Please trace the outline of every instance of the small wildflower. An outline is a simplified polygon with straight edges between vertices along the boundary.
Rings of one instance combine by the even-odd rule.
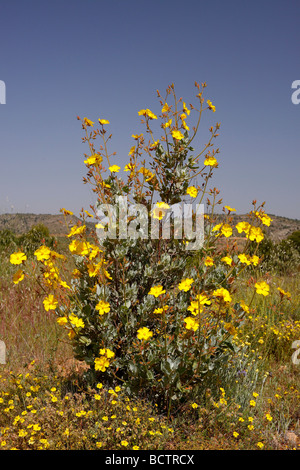
[[[149,292],[148,295],[152,295],[156,297],[157,297],[166,292],[161,285],[157,285],[157,286],[152,287]]]
[[[138,339],[144,340],[146,341],[152,337],[153,335],[153,334],[147,327],[143,327],[138,330],[138,334],[137,335]]]

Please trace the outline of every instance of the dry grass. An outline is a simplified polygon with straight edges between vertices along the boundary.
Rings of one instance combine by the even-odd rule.
[[[0,423],[0,448],[51,449],[109,449],[128,448],[177,450],[260,449],[300,449],[300,366],[292,363],[290,346],[292,341],[291,331],[283,326],[280,333],[290,335],[281,343],[276,340],[275,349],[282,343],[283,354],[271,354],[264,367],[266,379],[263,387],[258,383],[255,408],[248,404],[241,409],[232,390],[228,389],[217,398],[209,395],[199,398],[198,406],[193,408],[190,404],[168,423],[164,417],[158,415],[154,405],[145,404],[138,398],[129,405],[124,396],[119,402],[117,417],[103,423],[102,416],[114,416],[112,398],[104,388],[101,404],[93,398],[97,392],[84,385],[85,365],[73,359],[72,351],[65,332],[57,324],[53,313],[44,310],[40,293],[31,279],[14,286],[11,280],[13,269],[4,257],[1,264],[0,289],[0,338],[5,341],[7,348],[7,365],[0,365],[2,408]],[[300,275],[269,280],[293,293],[292,302],[283,306],[278,318],[270,315],[264,316],[264,304],[260,306],[260,321],[265,325],[260,329],[270,335],[275,324],[280,327],[278,321],[290,320],[297,323],[300,319]],[[139,441],[138,434],[132,434],[122,422],[126,413],[132,427],[136,418],[133,408],[138,410],[143,436]],[[38,381],[41,387],[37,394],[25,396]],[[247,301],[247,281],[239,287]],[[32,406],[37,410],[34,419],[30,412]],[[68,402],[62,398],[68,393],[70,398]],[[20,384],[24,387],[24,393],[20,395]],[[18,416],[27,418],[20,424]],[[56,388],[55,395],[50,389]],[[272,416],[270,422],[266,415]]]

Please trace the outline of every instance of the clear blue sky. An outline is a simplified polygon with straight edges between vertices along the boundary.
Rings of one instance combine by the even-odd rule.
[[[212,183],[219,188],[225,204],[235,207],[240,214],[250,210],[252,200],[265,201],[268,213],[300,219],[299,189],[300,163],[300,105],[291,103],[292,81],[300,79],[300,2],[288,0],[225,0],[206,1],[200,0],[147,0],[79,0],[0,0],[0,79],[6,83],[6,104],[0,106],[0,212],[58,213],[62,206],[77,213],[94,201],[93,193],[81,182],[86,171],[83,154],[89,149],[81,143],[82,131],[76,115],[96,120],[101,117],[112,122],[109,128],[113,135],[110,150],[118,152],[114,162],[121,166],[128,161],[128,152],[132,143],[131,134],[140,129],[137,111],[146,107],[159,114],[160,109],[156,96],[157,88],[163,93],[169,84],[173,82],[178,94],[188,102],[195,102],[194,81],[207,83],[206,96],[216,105],[216,112],[209,115],[200,129],[204,139],[210,125],[221,122],[220,136],[215,144],[220,148],[219,165]]]

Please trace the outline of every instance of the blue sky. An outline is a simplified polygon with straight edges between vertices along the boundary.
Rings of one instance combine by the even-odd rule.
[[[83,154],[89,150],[81,143],[82,129],[75,116],[88,117],[94,121],[101,117],[110,120],[109,130],[113,133],[110,150],[117,152],[114,163],[121,166],[128,162],[128,152],[133,141],[130,135],[140,129],[138,110],[146,107],[159,114],[160,109],[156,94],[157,89],[163,93],[169,84],[174,83],[177,94],[187,102],[195,103],[194,81],[207,82],[206,95],[216,106],[216,112],[205,115],[200,134],[205,144],[208,128],[217,122],[221,122],[220,135],[215,144],[220,148],[219,163],[212,184],[220,189],[224,203],[236,208],[238,213],[244,213],[252,209],[251,200],[266,201],[265,209],[268,213],[300,219],[299,188],[300,162],[300,106],[292,103],[292,81],[300,80],[299,31],[300,1],[284,0],[237,1],[169,0],[111,0],[107,2],[100,0],[0,0],[0,79],[6,84],[6,104],[0,104],[0,212],[58,213],[62,206],[76,213],[94,203],[94,194],[81,181],[86,172]]]

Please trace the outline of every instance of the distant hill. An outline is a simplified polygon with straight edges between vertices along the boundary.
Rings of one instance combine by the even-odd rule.
[[[14,214],[0,214],[0,230],[4,230],[6,229],[11,230],[18,235],[28,232],[33,225],[42,224],[48,227],[49,231],[52,236],[56,236],[61,235],[68,233],[68,230],[66,226],[65,219],[63,214],[54,215],[50,214],[42,214],[20,213]],[[73,216],[68,215],[66,220],[74,225],[79,220],[76,216],[72,215]]]
[[[51,235],[56,236],[60,236],[69,232],[66,226],[64,216],[61,214],[56,215],[48,214],[15,213],[17,214],[0,214],[0,230],[8,229],[11,230],[18,235],[28,232],[32,226],[39,224],[44,224],[49,230]],[[270,227],[263,226],[268,237],[269,237],[274,241],[279,241],[286,238],[295,231],[300,230],[300,220],[296,219],[292,219],[285,217],[268,214],[273,220]],[[247,216],[242,214],[240,215],[232,213],[232,216],[234,225],[235,224],[242,220],[247,220]],[[72,222],[71,225],[75,224],[80,220],[74,215],[70,216],[67,216],[67,221]],[[222,215],[218,216],[221,220]]]

